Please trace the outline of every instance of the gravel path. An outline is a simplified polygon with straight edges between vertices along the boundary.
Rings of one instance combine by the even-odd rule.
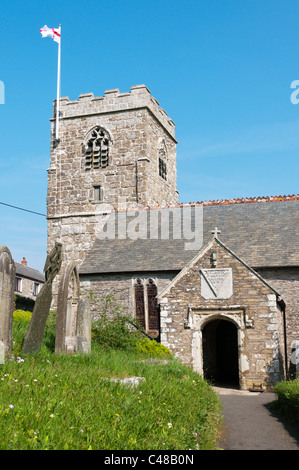
[[[284,420],[269,407],[269,404],[277,399],[274,393],[270,393],[250,392],[214,387],[214,389],[218,394],[222,404],[223,418],[223,431],[219,443],[219,447],[224,450],[299,450],[299,426],[293,425]]]

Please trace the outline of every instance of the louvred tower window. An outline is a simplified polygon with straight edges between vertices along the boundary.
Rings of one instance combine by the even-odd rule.
[[[166,164],[160,157],[159,159],[159,174],[162,178],[166,180],[167,178],[167,169]]]
[[[85,154],[85,170],[88,170],[102,168],[106,168],[109,164],[109,150],[110,138],[108,132],[104,129],[100,127],[95,127],[91,132],[87,144]]]

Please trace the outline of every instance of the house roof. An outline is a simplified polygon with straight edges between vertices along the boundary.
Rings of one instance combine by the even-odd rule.
[[[34,281],[45,282],[45,277],[42,273],[35,269],[23,265],[19,263],[15,262],[16,271],[16,275],[19,276],[28,278],[34,280]]]
[[[203,245],[195,250],[185,250],[185,244],[186,240],[182,238],[176,239],[152,239],[148,236],[143,239],[131,240],[130,238],[120,239],[117,236],[113,239],[97,239],[80,267],[80,274],[150,271],[179,271],[188,263],[211,238],[211,232],[216,226],[221,232],[220,238],[233,252],[252,268],[269,267],[299,266],[299,197],[256,198],[249,200],[213,201],[196,204],[173,206],[180,210],[182,220],[185,207],[191,208],[193,228],[195,221],[195,209],[203,205]],[[137,213],[130,216],[127,212],[129,221],[135,218]],[[151,210],[146,210],[150,218]]]

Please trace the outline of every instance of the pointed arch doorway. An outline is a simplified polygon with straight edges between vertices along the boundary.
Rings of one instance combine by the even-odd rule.
[[[206,323],[202,328],[203,360],[203,366],[204,378],[215,385],[235,388],[239,388],[239,369],[238,365],[239,361],[238,354],[238,329],[234,322],[221,318],[216,318]]]

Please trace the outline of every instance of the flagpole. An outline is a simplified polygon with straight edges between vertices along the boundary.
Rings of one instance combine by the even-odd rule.
[[[61,45],[61,24],[59,24],[59,33],[58,54],[58,59],[57,78],[57,92],[56,111],[56,131],[55,133],[56,141],[59,141],[59,114],[60,94],[60,65]]]

